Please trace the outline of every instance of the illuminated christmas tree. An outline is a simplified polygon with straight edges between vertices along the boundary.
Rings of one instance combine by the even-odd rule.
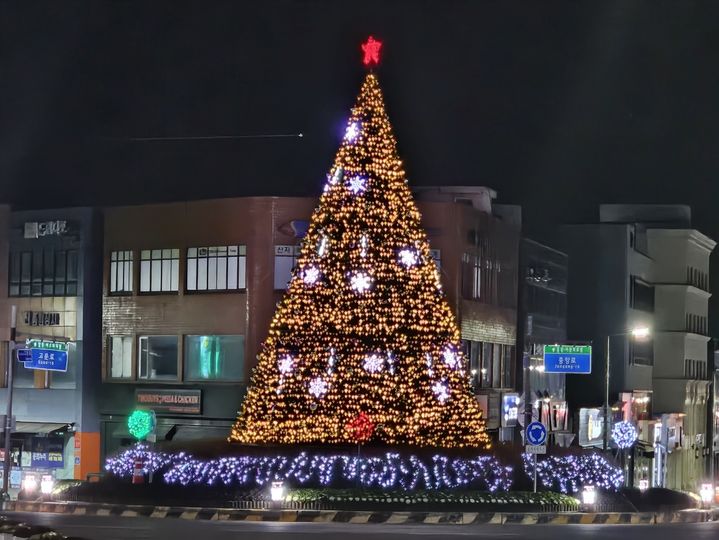
[[[250,444],[354,443],[360,424],[363,438],[390,444],[444,447],[490,447],[479,406],[470,390],[466,358],[461,354],[458,327],[441,288],[440,277],[407,182],[376,75],[369,69],[349,119],[344,137],[302,246],[297,268],[273,319],[241,411],[229,440]],[[381,43],[371,38],[363,46],[365,66],[377,65]]]

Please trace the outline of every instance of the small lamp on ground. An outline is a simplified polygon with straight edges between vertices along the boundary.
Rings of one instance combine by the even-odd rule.
[[[596,504],[597,495],[596,488],[592,485],[587,485],[583,487],[582,496],[582,503],[586,506],[592,506]]]
[[[714,497],[714,491],[712,483],[702,483],[700,490],[700,497],[703,505],[707,506],[711,504]]]
[[[36,476],[33,474],[26,474],[23,479],[22,484],[22,489],[26,494],[30,494],[34,493],[37,489],[38,485]]]
[[[283,481],[273,481],[271,485],[270,492],[272,502],[279,502],[284,500],[285,496],[285,489]]]
[[[55,482],[52,475],[42,475],[40,485],[40,490],[43,495],[51,495],[55,485]]]

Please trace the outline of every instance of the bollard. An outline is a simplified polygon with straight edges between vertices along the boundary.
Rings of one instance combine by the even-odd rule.
[[[144,484],[144,477],[143,464],[142,460],[138,459],[134,461],[134,465],[132,479],[132,484]]]

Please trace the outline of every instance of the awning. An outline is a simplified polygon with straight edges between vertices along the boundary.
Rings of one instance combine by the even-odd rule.
[[[47,434],[64,428],[72,424],[64,423],[52,423],[30,422],[16,422],[16,428],[12,433],[28,433]]]

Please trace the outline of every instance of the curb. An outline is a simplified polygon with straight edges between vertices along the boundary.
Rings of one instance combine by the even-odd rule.
[[[690,523],[719,521],[719,510],[687,510],[664,513],[649,512],[629,513],[552,513],[450,512],[378,512],[315,510],[240,510],[220,508],[123,505],[71,502],[46,502],[10,501],[3,504],[3,511],[53,513],[73,515],[119,516],[126,517],[172,518],[190,520],[247,521],[363,523],[407,524],[447,524],[468,525],[472,524],[519,525],[566,524],[570,525],[599,524],[641,524]]]

